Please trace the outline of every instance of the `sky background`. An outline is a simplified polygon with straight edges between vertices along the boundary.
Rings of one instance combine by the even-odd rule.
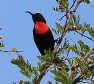
[[[34,13],[38,12],[42,13],[45,18],[47,22],[47,25],[51,28],[55,28],[55,22],[58,22],[64,25],[64,21],[59,21],[58,18],[60,18],[62,15],[62,13],[59,13],[52,10],[53,5],[55,7],[59,6],[55,0],[9,0],[3,1],[5,0],[0,0],[0,26],[2,29],[0,32],[0,36],[1,34],[4,38],[3,39],[5,46],[5,47],[0,49],[5,50],[10,50],[14,47],[15,47],[19,50],[20,50],[24,51],[21,53],[24,57],[25,60],[29,60],[30,63],[34,66],[36,66],[38,61],[39,61],[37,57],[40,54],[33,40],[32,29],[33,31],[33,23],[32,19],[30,15],[25,13],[25,11],[30,11]],[[0,53],[0,84],[12,84],[12,82],[17,82],[21,79],[25,80],[29,80],[28,78],[21,74],[18,67],[10,63],[11,59],[11,58],[8,54],[1,52]],[[76,15],[80,15],[81,17],[81,23],[82,23],[86,22],[91,24],[92,27],[94,27],[94,8],[93,8],[89,5],[82,3],[79,7],[77,11]],[[68,34],[76,41],[82,39],[79,35],[74,35],[73,31],[72,33]],[[47,76],[43,78],[41,84],[47,84],[47,80],[51,80],[51,76],[50,78],[48,73]],[[92,41],[88,41],[88,39],[84,39],[83,37],[83,39],[85,43],[90,45],[91,48],[92,46],[93,48],[94,44]],[[14,53],[10,53],[16,58],[17,58],[17,55]],[[92,1],[91,4],[94,4],[94,1]],[[55,34],[54,37],[56,37]]]

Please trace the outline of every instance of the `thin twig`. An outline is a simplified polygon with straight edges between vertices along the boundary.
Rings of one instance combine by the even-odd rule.
[[[14,50],[16,51],[10,50],[0,50],[0,52],[24,52],[20,50]]]
[[[14,57],[8,52],[16,52],[18,55],[18,52],[24,52],[20,50],[14,50],[16,51],[10,50],[0,50],[0,52],[6,52],[13,60]]]
[[[40,75],[37,81],[35,78],[36,81],[35,84],[40,84],[40,82],[43,77],[46,73],[47,70],[51,64],[49,63],[48,62],[40,74]]]
[[[12,59],[14,58],[10,53],[6,52]]]
[[[21,55],[17,52],[16,52],[18,56]]]
[[[76,1],[77,0],[73,0],[73,3],[71,7],[70,6],[70,10],[74,5]]]
[[[71,40],[72,40],[79,49],[80,51],[81,49],[80,48],[74,40],[68,35],[67,35],[70,39]]]
[[[78,31],[76,30],[74,31],[85,37],[89,39],[94,42],[94,39],[91,38]]]
[[[94,42],[94,39],[91,38],[78,31],[73,29],[69,29],[69,30],[74,31],[81,35],[82,36],[83,36],[89,39]]]
[[[66,16],[67,16],[68,12],[66,13],[62,16],[62,17],[57,20],[61,20],[60,21]]]
[[[75,44],[79,49],[79,51],[84,52],[82,49],[81,51],[81,49],[77,44],[71,37],[67,35]]]
[[[90,54],[93,50],[94,52],[94,46],[90,51],[89,49],[89,53],[88,51],[82,60],[84,60],[89,57]]]

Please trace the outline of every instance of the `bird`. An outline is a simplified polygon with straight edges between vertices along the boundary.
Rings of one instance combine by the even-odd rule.
[[[49,50],[50,49],[51,50],[51,54],[54,48],[55,41],[52,33],[49,27],[47,26],[46,21],[42,14],[40,13],[31,13],[33,12],[26,11],[26,13],[29,13],[32,17],[33,23],[34,21],[33,35],[34,41],[38,49],[41,54],[41,55],[45,55],[45,54],[44,50]]]

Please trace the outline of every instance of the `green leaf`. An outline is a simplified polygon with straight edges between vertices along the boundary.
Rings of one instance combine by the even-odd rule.
[[[5,45],[4,44],[0,42],[0,48],[4,47]]]
[[[88,67],[88,64],[86,60],[82,60],[78,58],[76,58],[76,60],[78,63],[81,71],[82,71]]]
[[[60,5],[68,7],[69,3],[68,4],[68,0],[59,0],[57,1]]]
[[[80,51],[78,49],[76,45],[72,45],[74,46],[70,46],[68,49],[68,52],[71,50],[77,54],[79,55]]]
[[[58,71],[55,70],[51,71],[53,74],[55,74],[55,75],[54,79],[59,82],[66,84],[70,84],[70,80],[68,78],[68,73],[67,72],[63,70],[64,71]]]
[[[61,45],[61,49],[60,47],[58,51],[57,50],[57,55],[61,56],[59,55],[63,54],[66,50],[67,52],[67,50],[70,45],[71,44],[67,42],[69,41],[65,39],[63,46],[63,48]]]
[[[24,84],[34,84],[29,81],[24,81]]]
[[[16,65],[21,69],[20,72],[29,78],[31,77],[33,69],[32,71],[32,69],[31,65],[28,61],[27,59],[26,63],[24,60],[16,59],[12,59],[11,63]]]
[[[88,57],[92,60],[94,60],[94,56],[90,56]]]
[[[81,50],[85,52],[86,54],[90,49],[90,48],[87,44],[86,46],[82,40],[79,40],[78,43],[80,46]]]
[[[79,14],[77,18],[74,14],[73,19],[73,21],[74,25],[78,27],[78,26],[80,22],[80,18]]]
[[[67,22],[72,26],[74,26],[74,23],[72,19],[71,19]]]
[[[92,37],[93,39],[94,37],[94,28],[90,27],[88,27],[86,28],[89,33]]]
[[[39,76],[38,72],[38,68],[36,67],[32,67],[33,73],[33,75],[34,73],[37,78]]]
[[[61,26],[59,23],[55,22],[56,26],[56,30],[57,34],[61,34],[64,30],[64,26]]]
[[[79,24],[80,25],[80,29],[83,34],[86,32],[86,26],[85,28],[86,23],[83,24],[85,25]]]
[[[86,32],[86,31],[90,34],[93,39],[94,37],[94,28],[90,27],[90,24],[87,24],[86,21],[81,29],[82,33]]]
[[[45,63],[39,62],[38,63],[38,70],[41,72],[43,70],[47,63],[43,62]]]
[[[57,30],[52,28],[52,32],[53,32],[57,35],[58,35]]]

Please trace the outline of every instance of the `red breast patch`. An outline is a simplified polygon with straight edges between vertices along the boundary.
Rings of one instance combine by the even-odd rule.
[[[49,29],[49,27],[43,22],[36,22],[34,26],[34,30],[36,34],[42,34],[46,33]]]

